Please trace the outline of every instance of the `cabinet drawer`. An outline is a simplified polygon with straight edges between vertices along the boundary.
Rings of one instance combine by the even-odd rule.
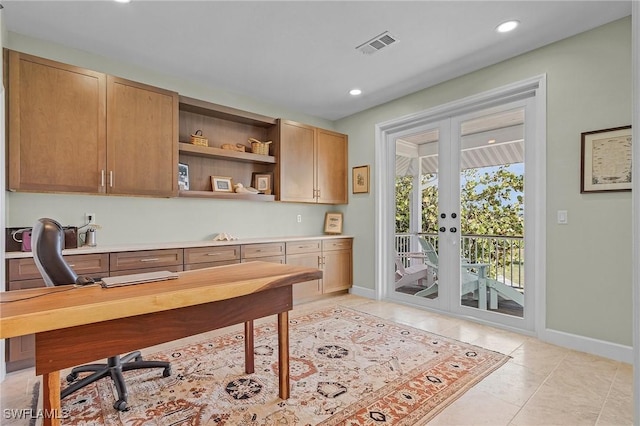
[[[264,243],[262,244],[250,244],[241,246],[241,255],[242,259],[249,259],[273,256],[279,256],[285,254],[285,243]]]
[[[306,241],[286,242],[286,251],[287,255],[308,253],[319,252],[322,250],[322,240],[314,240],[312,241]]]
[[[128,252],[119,252],[110,254],[110,272],[118,271],[137,269],[143,269],[178,265],[182,266],[183,262],[183,249],[168,249],[166,250],[156,250]]]
[[[64,257],[65,260],[78,275],[100,276],[109,271],[108,260],[110,256],[106,253],[102,254],[70,255]],[[9,281],[16,281],[20,280],[42,278],[35,264],[34,258],[23,258],[21,259],[9,259],[8,263]]]
[[[332,239],[323,241],[323,250],[327,251],[338,250],[350,250],[352,247],[352,239],[344,238],[346,239]]]
[[[211,247],[193,248],[184,249],[184,256],[185,264],[207,263],[225,261],[240,260],[240,246],[234,246]]]
[[[128,270],[111,271],[110,276],[118,276],[144,273],[162,271],[179,272],[183,271],[183,265],[170,265],[168,266],[158,266],[146,268],[140,268]]]
[[[235,260],[230,260],[214,262],[187,264],[184,266],[184,270],[187,271],[200,269],[212,267],[216,267],[240,263],[239,259]]]
[[[242,263],[257,261],[273,263],[285,264],[285,256],[283,255],[281,256],[269,256],[256,258],[252,258],[242,259]]]
[[[25,280],[19,281],[12,281],[8,282],[6,290],[9,291],[26,289],[39,288],[47,286],[42,278],[38,278],[36,279]]]

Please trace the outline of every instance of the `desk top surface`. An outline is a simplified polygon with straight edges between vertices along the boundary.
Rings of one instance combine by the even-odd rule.
[[[22,290],[0,293],[0,339],[120,318],[156,312],[229,299],[270,289],[322,278],[322,271],[317,269],[263,262],[251,262],[240,264],[180,272],[178,279],[104,289],[97,284],[80,287],[74,285]]]

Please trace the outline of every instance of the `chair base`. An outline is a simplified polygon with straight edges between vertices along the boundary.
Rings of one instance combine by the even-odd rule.
[[[150,368],[163,368],[163,377],[167,377],[171,375],[171,366],[169,362],[157,361],[144,361],[139,350],[122,357],[116,356],[108,358],[107,364],[92,364],[84,365],[73,368],[71,372],[66,378],[70,385],[61,392],[61,399],[94,382],[108,376],[112,379],[116,388],[118,399],[112,406],[119,411],[124,411],[128,410],[127,401],[128,394],[122,371]],[[92,374],[76,382],[78,374],[85,372],[92,372]]]

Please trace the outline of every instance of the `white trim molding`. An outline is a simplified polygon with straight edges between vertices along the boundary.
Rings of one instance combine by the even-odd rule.
[[[352,286],[348,293],[358,296],[374,300],[376,300],[376,291],[373,289],[357,286]]]
[[[632,347],[601,340],[582,336],[561,331],[546,329],[539,336],[540,340],[559,346],[603,357],[617,361],[633,364],[633,349]]]
[[[640,2],[632,1],[632,84],[633,96],[632,119],[633,157],[632,166],[635,174],[632,184],[632,209],[633,259],[640,259],[640,180],[637,172],[640,168],[640,142],[638,137],[640,125]],[[640,424],[640,263],[636,261],[633,265],[632,277],[633,311],[633,340],[634,380],[633,392],[634,410],[634,424]]]

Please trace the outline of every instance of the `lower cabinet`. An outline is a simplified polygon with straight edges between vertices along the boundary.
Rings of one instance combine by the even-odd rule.
[[[337,239],[333,240],[323,240],[323,269],[324,273],[323,282],[323,289],[325,293],[348,289],[352,286],[352,239]]]
[[[319,268],[323,270],[323,280],[316,280],[295,284],[293,288],[293,298],[299,300],[348,289],[352,286],[352,238],[343,239],[317,240],[309,241],[287,242],[286,251],[287,249],[286,263],[292,265]]]
[[[208,247],[184,248],[91,254],[65,255],[64,257],[77,274],[98,278],[167,270],[175,272],[253,261],[262,261],[323,269],[323,279],[293,285],[293,296],[296,301],[350,288],[352,284],[352,238],[333,238],[287,242],[276,242]],[[6,290],[10,291],[41,287],[46,286],[32,257],[6,260]],[[6,371],[10,372],[33,366],[35,355],[35,339],[33,335],[6,339],[5,349]]]
[[[7,260],[7,291],[43,287],[45,284],[32,258],[24,258]],[[5,345],[6,372],[10,372],[33,366],[35,358],[35,335],[27,335],[18,337],[7,339]],[[109,253],[97,254],[63,256],[79,276],[84,274],[98,279],[109,274]]]
[[[319,239],[312,241],[286,242],[286,263],[290,265],[317,268],[322,268],[322,243]],[[314,280],[306,282],[293,284],[293,298],[297,300],[321,295],[323,293],[322,280]]]

